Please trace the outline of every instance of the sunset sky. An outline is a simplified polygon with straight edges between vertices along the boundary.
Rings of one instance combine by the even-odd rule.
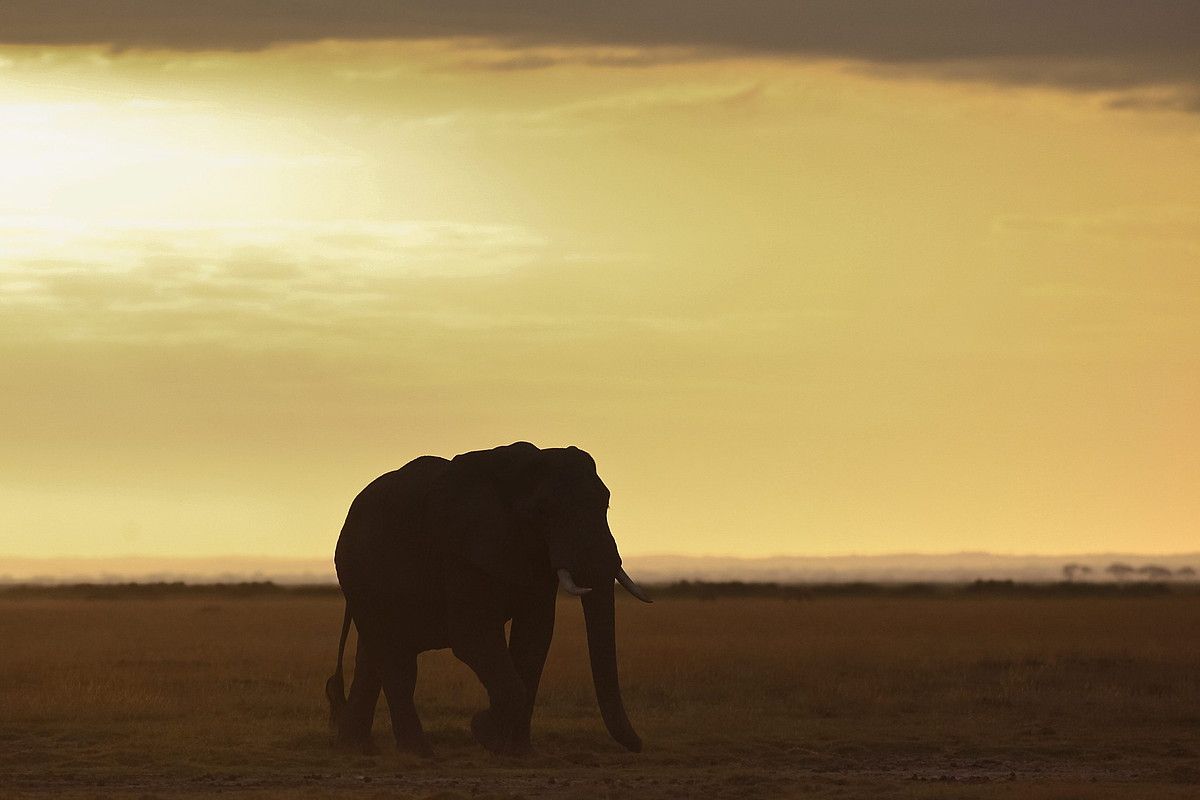
[[[450,454],[522,440],[589,449],[613,493],[610,521],[624,552],[750,555],[977,551],[1197,551],[1200,521],[1200,6],[1194,2],[714,2],[675,0],[617,3],[329,2],[16,2],[0,7],[0,555],[330,555],[349,500],[373,477],[423,453]]]

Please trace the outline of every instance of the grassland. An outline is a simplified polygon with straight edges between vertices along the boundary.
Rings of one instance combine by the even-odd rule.
[[[893,797],[910,798],[1194,798],[1200,796],[1200,596],[1193,592],[1033,595],[1019,591],[935,593],[855,592],[705,600],[677,593],[649,607],[624,602],[618,612],[622,677],[627,707],[648,748],[631,755],[606,738],[592,695],[578,607],[564,599],[535,720],[535,756],[514,761],[489,756],[470,741],[466,720],[485,700],[471,673],[444,651],[422,655],[417,702],[439,755],[429,762],[394,753],[382,708],[376,729],[382,754],[371,757],[336,751],[326,728],[321,685],[332,667],[342,606],[331,593],[196,590],[184,592],[0,592],[0,797],[104,797],[181,798],[214,794],[262,798],[488,797],[619,798]]]

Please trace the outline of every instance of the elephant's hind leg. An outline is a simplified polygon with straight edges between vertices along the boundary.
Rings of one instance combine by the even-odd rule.
[[[373,749],[371,742],[371,729],[382,682],[382,676],[379,664],[371,655],[360,638],[357,648],[354,673],[348,699],[338,714],[338,742],[344,746],[359,747],[369,750]]]
[[[393,731],[398,749],[426,757],[432,756],[433,752],[426,738],[413,701],[417,671],[417,658],[415,653],[397,655],[389,659],[383,666],[382,682],[390,713]]]

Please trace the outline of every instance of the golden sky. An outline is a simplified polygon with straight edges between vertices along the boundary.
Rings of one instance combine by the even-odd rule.
[[[611,523],[625,553],[815,554],[977,550],[1033,552],[1195,551],[1200,517],[1200,109],[1186,25],[1120,19],[1121,4],[1091,3],[1099,20],[1079,42],[1018,17],[1012,26],[964,18],[952,48],[832,17],[809,20],[817,42],[780,40],[772,2],[726,33],[719,18],[620,25],[565,16],[553,24],[497,15],[490,27],[449,15],[413,28],[392,20],[169,20],[147,15],[116,33],[81,15],[76,31],[19,2],[0,31],[0,555],[322,555],[330,553],[349,500],[369,479],[423,453],[449,454],[521,440],[589,449],[613,493]]]

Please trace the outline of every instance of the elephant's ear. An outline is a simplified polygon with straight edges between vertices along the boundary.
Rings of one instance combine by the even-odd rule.
[[[464,558],[488,574],[509,583],[529,585],[535,581],[534,564],[526,531],[522,530],[519,506],[535,473],[540,452],[534,445],[522,442],[492,450],[467,453],[456,457],[431,497],[430,522],[436,535],[441,536],[448,555]]]

